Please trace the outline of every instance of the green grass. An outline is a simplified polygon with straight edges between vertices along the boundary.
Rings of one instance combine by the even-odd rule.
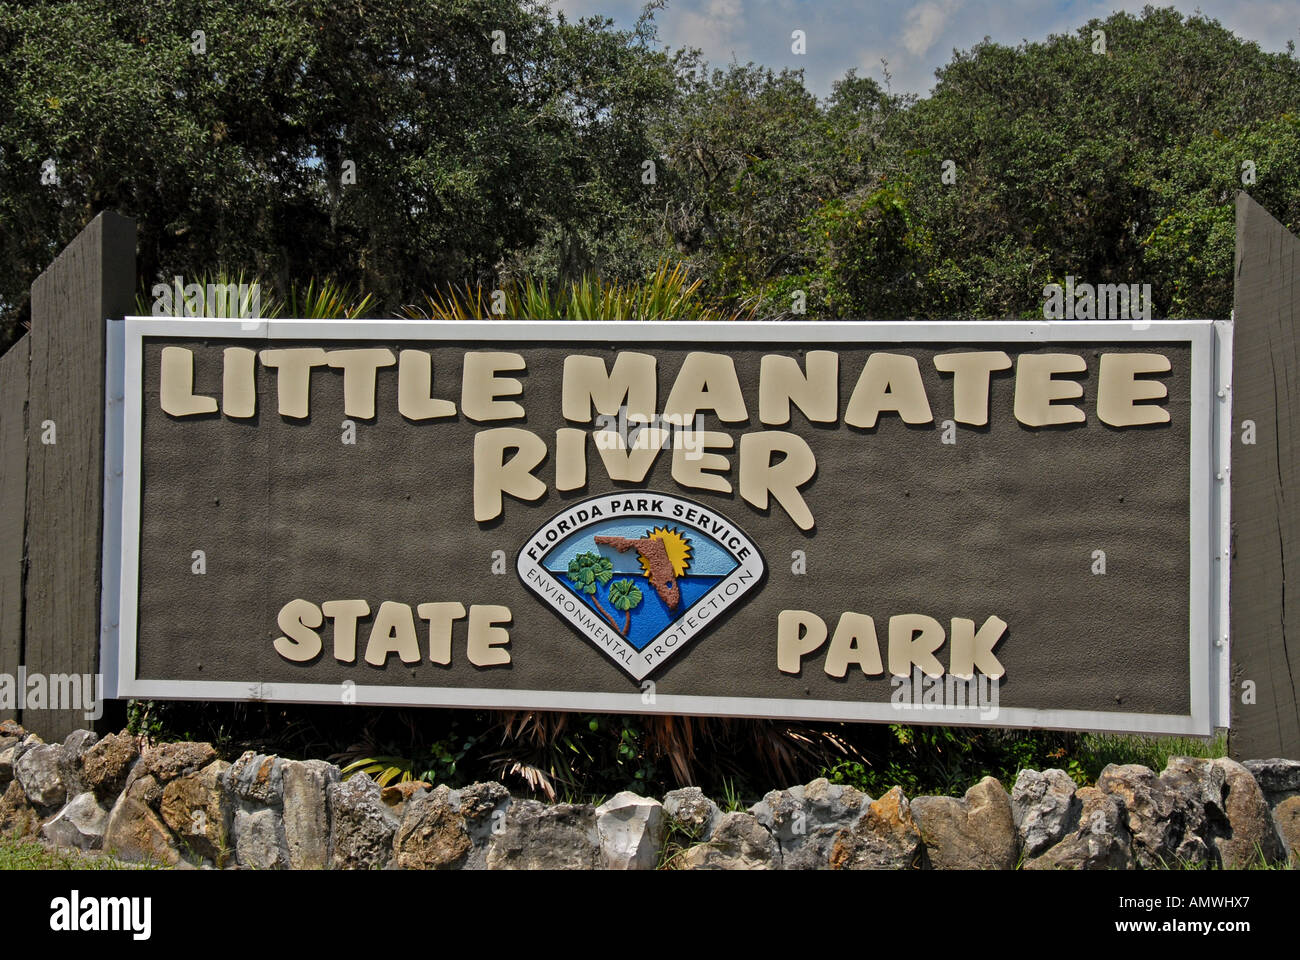
[[[129,863],[118,860],[108,855],[83,853],[79,851],[53,848],[33,838],[0,837],[0,871],[15,870],[124,870],[163,869],[162,865],[154,863]]]

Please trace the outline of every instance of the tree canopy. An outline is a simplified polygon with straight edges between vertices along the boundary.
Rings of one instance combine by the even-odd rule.
[[[98,211],[113,208],[138,220],[140,282],[226,270],[255,273],[284,293],[292,282],[326,276],[374,297],[375,313],[388,314],[445,285],[597,277],[620,283],[645,277],[666,260],[685,264],[710,298],[729,308],[758,306],[760,316],[901,318],[1029,316],[1041,309],[1043,285],[1071,274],[1095,282],[1151,283],[1158,315],[1226,317],[1232,302],[1233,193],[1244,188],[1293,230],[1300,228],[1300,64],[1293,52],[1268,54],[1207,18],[1152,8],[1082,24],[1076,32],[1010,48],[987,41],[951,57],[929,97],[915,98],[849,72],[823,100],[808,92],[801,74],[749,64],[709,70],[696,51],[660,49],[651,4],[632,30],[598,18],[571,22],[535,0],[388,0],[262,3],[251,0],[73,0],[0,5],[0,344],[19,334],[31,281]]]

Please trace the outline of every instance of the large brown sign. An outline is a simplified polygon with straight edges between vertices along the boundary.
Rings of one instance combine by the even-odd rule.
[[[129,318],[111,332],[105,651],[118,695],[547,708],[1068,727],[1204,734],[1224,724],[1222,614],[1226,607],[1220,459],[1222,328],[1208,322],[936,324],[628,324],[257,321]]]

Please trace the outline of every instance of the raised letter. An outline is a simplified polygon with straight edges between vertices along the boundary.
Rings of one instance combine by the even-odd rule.
[[[532,432],[519,428],[496,428],[477,433],[474,442],[474,504],[475,520],[481,522],[492,520],[502,512],[502,496],[506,493],[526,501],[539,500],[546,492],[546,485],[531,473],[543,462],[547,454],[546,444]],[[516,449],[516,454],[507,461],[504,454],[510,449]]]
[[[1161,399],[1167,397],[1167,387],[1163,382],[1152,380],[1137,380],[1137,374],[1167,373],[1171,368],[1171,361],[1165,355],[1142,353],[1102,354],[1100,361],[1097,398],[1097,411],[1100,421],[1114,427],[1123,427],[1170,422],[1170,412],[1158,405],[1144,404],[1138,405],[1135,401]]]
[[[322,610],[314,604],[304,599],[296,599],[288,602],[281,608],[277,620],[278,627],[286,634],[277,638],[273,643],[274,650],[286,659],[295,662],[308,662],[321,652],[322,642],[315,628],[319,628],[323,622]]]
[[[567,357],[564,362],[562,396],[562,410],[566,420],[585,423],[592,421],[593,407],[597,413],[612,416],[618,415],[626,399],[629,421],[649,422],[657,410],[656,358],[647,354],[628,352],[617,354],[612,371],[607,372],[604,360],[600,357],[579,355]]]
[[[1076,381],[1052,379],[1055,373],[1080,373],[1086,371],[1087,365],[1083,357],[1071,354],[1027,354],[1021,354],[1017,362],[1014,408],[1015,418],[1026,426],[1037,427],[1085,421],[1085,414],[1078,406],[1067,404],[1055,404],[1055,400],[1081,398],[1084,392],[1083,385]]]
[[[790,423],[790,403],[794,403],[810,422],[834,423],[838,415],[838,354],[831,351],[808,351],[806,358],[806,372],[800,369],[797,359],[780,355],[763,355],[760,366],[760,421],[767,425],[778,426]]]
[[[811,612],[799,610],[783,610],[778,614],[777,663],[779,671],[796,675],[800,673],[802,658],[816,650],[825,643],[829,631],[824,620]]]
[[[800,529],[807,530],[814,526],[814,518],[798,488],[809,482],[816,471],[816,463],[812,450],[804,439],[794,434],[780,431],[762,431],[742,434],[740,445],[739,485],[742,498],[761,511],[767,509],[770,492]],[[780,461],[772,463],[773,455],[776,451],[784,455]]]
[[[176,417],[213,413],[217,411],[217,402],[214,398],[193,394],[193,353],[187,347],[163,347],[161,354],[160,385],[160,407],[165,412]]]
[[[933,362],[939,371],[953,374],[954,418],[958,422],[979,426],[988,424],[990,380],[992,371],[1009,369],[1012,365],[1010,357],[1003,351],[988,351],[936,355]]]
[[[522,395],[523,385],[518,379],[496,377],[497,372],[525,370],[525,362],[520,354],[483,351],[466,353],[464,357],[461,406],[463,413],[472,420],[481,422],[524,417],[524,407],[513,401],[498,400],[497,397]]]
[[[845,422],[852,426],[869,429],[875,427],[880,412],[896,411],[903,421],[910,424],[932,423],[933,417],[916,359],[907,355],[884,353],[872,353],[867,360],[845,411]]]

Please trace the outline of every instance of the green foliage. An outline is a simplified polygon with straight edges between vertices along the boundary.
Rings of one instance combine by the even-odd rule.
[[[528,276],[495,289],[482,286],[448,287],[424,298],[424,307],[408,306],[402,312],[412,317],[452,320],[518,318],[593,321],[687,320],[696,321],[715,321],[739,319],[742,314],[711,306],[700,294],[701,280],[690,280],[683,264],[671,265],[666,260],[646,279],[612,283],[587,274],[566,284],[551,285],[546,280]]]
[[[187,0],[164,4],[117,0],[70,0],[66,2],[0,3],[0,299],[12,337],[33,279],[98,211],[112,208],[138,219],[140,275],[148,282],[180,273],[181,265],[238,263],[265,277],[323,274],[374,293],[379,310],[392,311],[413,291],[492,274],[505,256],[557,235],[576,276],[591,269],[589,244],[646,203],[636,172],[650,150],[645,130],[673,90],[671,59],[652,48],[649,20],[625,32],[598,18],[571,23],[535,0],[379,0],[361,5],[320,2],[269,4],[244,0]],[[42,183],[42,164],[52,159],[58,182]],[[195,28],[206,32],[205,53],[193,51]],[[496,29],[509,39],[503,51],[491,50]]]
[[[833,782],[852,785],[875,798],[897,785],[908,795],[960,795],[987,775],[997,778],[1009,792],[1021,769],[1063,769],[1079,786],[1092,785],[1107,764],[1141,764],[1160,773],[1172,756],[1215,757],[1226,755],[1226,739],[1221,736],[1208,741],[1191,738],[1156,738],[1127,735],[1061,733],[1057,732],[890,725],[886,731],[863,739],[864,760],[844,759],[825,768],[822,774]]]
[[[164,869],[163,865],[155,861],[135,862],[124,862],[113,857],[110,852],[104,855],[90,854],[47,846],[38,840],[0,835],[0,871],[27,870],[87,871],[92,870],[151,870]]]
[[[607,583],[613,576],[612,560],[595,553],[587,552],[577,556],[570,561],[567,573],[569,580],[582,592],[589,595],[596,594],[598,586]]]

